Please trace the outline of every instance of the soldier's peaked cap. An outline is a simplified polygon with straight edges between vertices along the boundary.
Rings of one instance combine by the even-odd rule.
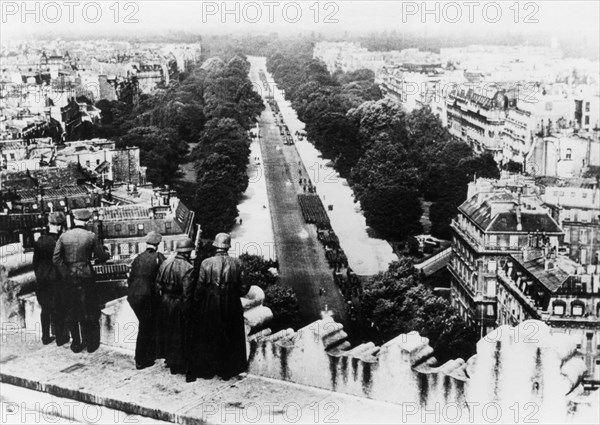
[[[48,220],[49,224],[56,225],[60,225],[64,223],[66,219],[64,213],[62,212],[51,212],[48,217]]]
[[[81,209],[83,210],[77,210],[73,211],[73,215],[75,219],[83,221],[87,221],[92,217],[92,213],[91,211],[86,209]]]
[[[146,240],[146,244],[157,245],[161,242],[162,238],[161,234],[157,232],[153,231],[152,231],[147,234]]]

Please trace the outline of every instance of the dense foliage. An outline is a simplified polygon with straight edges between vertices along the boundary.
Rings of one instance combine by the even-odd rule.
[[[436,237],[449,238],[449,223],[457,208],[466,198],[468,182],[475,176],[498,177],[499,171],[491,155],[476,156],[468,145],[454,140],[447,130],[429,108],[423,108],[407,113],[399,103],[387,98],[383,99],[371,70],[359,70],[347,73],[337,70],[331,74],[322,62],[312,58],[312,43],[302,42],[272,54],[267,61],[268,68],[300,117],[305,122],[308,137],[326,158],[330,158],[341,175],[349,178],[357,200],[361,205],[368,225],[389,239],[404,239],[421,232],[422,199],[432,201],[432,232]]]
[[[256,118],[264,108],[260,96],[254,91],[248,77],[249,63],[239,56],[233,56],[226,62],[217,57],[208,59],[201,67],[197,67],[186,73],[178,72],[179,80],[153,95],[139,95],[136,102],[100,100],[97,105],[101,110],[101,120],[94,130],[94,136],[109,138],[117,141],[117,147],[140,146],[141,165],[148,167],[147,176],[149,181],[157,185],[170,185],[176,188],[180,196],[196,213],[196,220],[201,223],[204,237],[211,238],[218,232],[227,231],[232,227],[238,214],[237,204],[248,183],[246,172],[250,143],[247,131],[255,122]],[[190,159],[194,161],[197,177],[196,185],[179,181],[180,175],[179,166]],[[199,143],[192,153],[188,158],[189,143]]]
[[[422,284],[409,259],[404,258],[398,262],[392,263],[388,271],[375,276],[366,284],[357,304],[358,324],[363,326],[362,332],[367,340],[372,340],[379,345],[403,333],[407,333],[414,330],[419,332],[421,336],[427,337],[437,359],[442,363],[450,359],[461,358],[466,360],[475,353],[475,345],[478,339],[476,328],[468,325],[445,299],[434,295],[428,287]]]
[[[291,288],[280,285],[277,278],[269,269],[274,266],[273,262],[267,261],[262,256],[246,254],[242,254],[239,258],[243,261],[245,275],[251,285],[255,285],[261,287],[265,292],[265,298],[264,305],[271,309],[274,317],[269,326],[274,332],[287,328],[297,329],[299,324],[299,304],[295,292]]]

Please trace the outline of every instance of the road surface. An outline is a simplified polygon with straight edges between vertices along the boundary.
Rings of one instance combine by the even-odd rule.
[[[263,173],[265,177],[276,251],[279,262],[280,283],[294,289],[298,297],[302,324],[308,324],[319,318],[325,309],[331,310],[335,319],[343,324],[347,324],[343,296],[334,282],[332,272],[325,257],[325,250],[317,238],[315,225],[305,223],[297,198],[298,194],[305,193],[299,182],[300,178],[309,176],[294,145],[285,145],[274,122],[273,114],[267,104],[267,109],[260,115],[259,130],[261,137],[259,141],[263,163]],[[258,85],[257,67],[253,67],[250,72],[251,79]]]

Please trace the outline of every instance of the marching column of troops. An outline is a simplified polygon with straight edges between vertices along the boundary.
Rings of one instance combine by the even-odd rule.
[[[157,359],[164,359],[172,374],[186,374],[186,381],[193,382],[199,377],[209,379],[217,375],[226,380],[246,370],[247,366],[245,325],[240,297],[246,295],[250,289],[243,274],[241,262],[227,255],[232,241],[227,233],[217,234],[213,245],[217,253],[195,268],[190,255],[195,248],[191,239],[187,238],[176,242],[176,255],[167,258],[157,250],[163,236],[151,231],[146,238],[146,250],[134,259],[128,279],[128,300],[139,321],[139,327],[135,355],[136,369],[142,369],[153,365]],[[55,340],[60,347],[71,340],[70,349],[77,354],[83,351],[94,352],[100,346],[100,289],[96,282],[92,261],[105,262],[111,256],[94,233],[85,229],[85,224],[93,214],[87,210],[73,211],[74,228],[63,233],[66,216],[61,212],[49,213],[48,232],[37,240],[33,260],[36,279],[36,295],[41,308],[42,343],[46,345]],[[51,323],[54,329],[55,337],[51,336]]]

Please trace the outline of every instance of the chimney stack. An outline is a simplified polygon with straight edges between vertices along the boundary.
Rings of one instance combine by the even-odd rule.
[[[521,215],[521,193],[518,194],[518,199],[515,214],[516,212],[517,227],[517,231],[521,231],[523,230],[522,226]]]

